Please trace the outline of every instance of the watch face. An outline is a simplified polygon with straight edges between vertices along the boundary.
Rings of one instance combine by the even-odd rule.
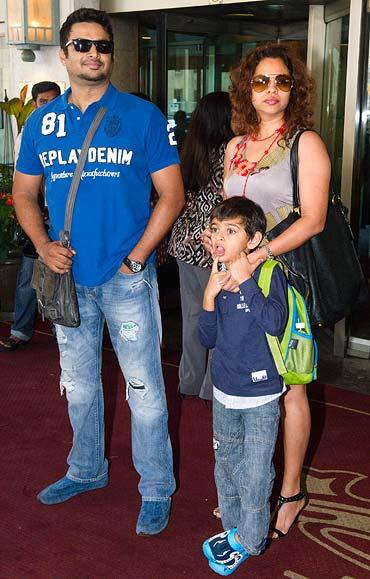
[[[141,271],[143,268],[142,264],[139,262],[131,260],[131,270],[136,273]]]
[[[123,260],[127,266],[133,273],[137,273],[143,271],[145,267],[145,264],[143,264],[139,261],[131,260],[127,257]]]

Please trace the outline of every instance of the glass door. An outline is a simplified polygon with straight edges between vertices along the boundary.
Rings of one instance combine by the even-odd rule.
[[[360,256],[368,273],[370,272],[370,15],[368,6],[367,19],[367,28],[366,51],[364,76],[362,114],[361,113],[362,125],[362,138],[360,138],[360,148],[359,152],[360,168],[360,185],[359,189],[360,193],[359,204],[359,226],[360,230],[359,239],[360,241],[359,246]]]
[[[181,34],[168,31],[168,44],[167,97],[167,115],[170,120],[180,111],[183,111],[188,118],[192,113],[203,94],[203,85],[205,70],[204,64],[205,46],[205,37],[199,35]],[[176,115],[177,118],[182,115]]]
[[[139,63],[139,85],[140,91],[155,103],[157,102],[158,95],[157,76],[156,72],[158,63],[157,32],[156,27],[140,26],[140,49],[139,54],[140,58]]]
[[[335,184],[338,191],[340,191],[340,186],[342,166],[342,158],[345,100],[346,86],[348,42],[349,22],[349,14],[328,22],[326,29],[326,41],[324,67],[323,100],[321,126],[321,134],[328,148],[333,165],[333,172]]]

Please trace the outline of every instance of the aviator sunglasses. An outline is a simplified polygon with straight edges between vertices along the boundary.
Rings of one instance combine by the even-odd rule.
[[[288,75],[284,74],[280,74],[276,75],[257,75],[251,80],[251,84],[252,88],[255,92],[260,93],[266,90],[269,86],[272,78],[275,84],[276,88],[284,92],[288,92],[292,89],[294,82],[292,78]]]
[[[114,46],[112,41],[108,40],[93,40],[87,39],[80,38],[76,39],[72,39],[65,44],[65,48],[72,44],[77,52],[85,53],[89,52],[93,45],[95,46],[98,53],[107,54],[113,53],[113,48]]]

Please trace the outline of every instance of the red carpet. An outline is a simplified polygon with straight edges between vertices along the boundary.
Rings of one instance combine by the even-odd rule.
[[[130,459],[129,413],[124,398],[123,383],[113,353],[105,350],[104,357],[108,449],[111,463],[109,487],[76,498],[62,505],[51,507],[40,505],[35,498],[36,492],[65,473],[65,456],[70,446],[71,436],[66,416],[66,402],[59,394],[57,351],[54,340],[48,335],[38,332],[30,345],[13,353],[0,353],[0,427],[1,441],[0,464],[0,579],[152,579],[161,577],[167,579],[217,577],[210,571],[201,551],[202,540],[219,529],[219,524],[211,515],[216,499],[213,478],[210,406],[198,399],[180,399],[176,392],[178,357],[174,354],[164,354],[164,366],[170,410],[170,425],[176,461],[179,487],[174,497],[170,524],[162,534],[153,538],[140,538],[135,535],[135,524],[140,502],[137,490],[137,478]],[[309,388],[314,427],[307,458],[310,501],[300,520],[288,537],[277,542],[260,557],[251,559],[235,573],[235,577],[311,579],[361,579],[369,576],[370,566],[369,426],[370,397],[322,385],[315,385]],[[277,473],[281,472],[281,453],[278,447],[276,461]],[[1,335],[7,334],[9,326],[0,323]]]

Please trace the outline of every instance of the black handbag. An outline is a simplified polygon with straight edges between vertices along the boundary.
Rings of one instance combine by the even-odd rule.
[[[38,310],[43,319],[48,319],[54,323],[68,327],[77,327],[81,324],[76,290],[72,270],[62,274],[52,271],[39,257],[34,264],[31,286],[35,289],[37,298]],[[66,206],[64,224],[64,231],[60,231],[60,241],[64,247],[70,247],[70,235],[73,211],[76,195],[91,140],[106,111],[105,107],[100,107],[90,128],[85,138],[74,174],[68,195]]]
[[[352,232],[342,203],[339,195],[335,193],[331,182],[327,217],[324,229],[321,233],[314,236],[299,247],[277,257],[283,264],[287,272],[289,283],[295,287],[305,298],[311,323],[315,325],[334,324],[350,314],[360,296],[366,294],[366,282],[354,245]],[[269,241],[278,236],[300,218],[300,209],[298,179],[298,142],[304,130],[297,134],[292,146],[290,157],[290,164],[293,187],[293,210],[287,217],[266,234]]]

